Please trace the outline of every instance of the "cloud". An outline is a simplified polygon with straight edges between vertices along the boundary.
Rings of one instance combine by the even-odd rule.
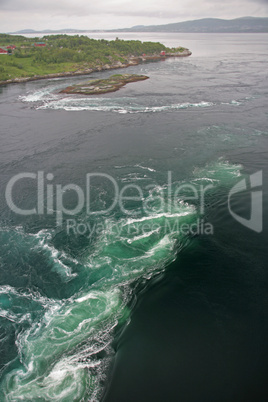
[[[268,15],[268,0],[222,0],[220,1],[214,0],[173,0],[99,0],[94,3],[88,0],[39,0],[0,0],[1,6],[1,21],[2,31],[9,31],[26,28],[38,29],[71,27],[85,29],[104,29],[128,27],[141,24],[146,25],[164,24],[186,20],[209,17],[226,18],[234,18],[247,15],[258,16],[264,16]]]
[[[145,15],[153,17],[158,14],[165,15],[169,17],[175,12],[179,13],[182,10],[188,10],[189,14],[193,9],[195,14],[202,13],[210,9],[215,11],[220,8],[223,9],[230,9],[240,7],[244,14],[243,8],[251,6],[256,6],[256,4],[268,5],[268,0],[224,0],[220,2],[216,0],[200,0],[198,2],[191,0],[135,0],[135,3],[131,0],[99,0],[93,3],[87,0],[57,0],[1,0],[1,9],[10,11],[33,12],[46,11],[50,13],[60,12],[63,15],[78,15],[88,13],[114,14],[115,15],[132,15],[141,16]]]

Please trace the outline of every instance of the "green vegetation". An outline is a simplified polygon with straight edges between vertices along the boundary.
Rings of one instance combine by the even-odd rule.
[[[0,81],[4,81],[16,78],[27,77],[33,77],[36,75],[43,75],[68,72],[73,72],[79,70],[84,70],[107,64],[110,65],[119,61],[123,63],[127,61],[130,56],[140,56],[143,54],[151,55],[158,54],[162,51],[171,52],[179,51],[179,49],[169,49],[160,43],[123,40],[116,39],[112,41],[91,39],[86,36],[51,35],[45,36],[41,39],[47,46],[41,47],[36,47],[33,43],[40,42],[40,38],[28,38],[17,35],[0,34],[0,47],[4,47],[10,45],[15,45],[16,49],[12,50],[12,54],[0,55]]]

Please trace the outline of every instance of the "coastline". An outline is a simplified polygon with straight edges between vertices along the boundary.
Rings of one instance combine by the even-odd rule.
[[[133,66],[148,62],[154,62],[166,59],[172,57],[188,57],[193,53],[188,49],[184,49],[184,51],[180,53],[167,53],[165,56],[159,55],[130,56],[125,63],[118,61],[111,64],[97,65],[93,68],[79,69],[75,71],[69,71],[65,72],[48,74],[44,75],[36,75],[32,77],[24,77],[12,79],[4,81],[0,81],[0,85],[3,85],[17,83],[21,83],[45,79],[56,78],[77,76],[84,75],[89,75],[93,73],[107,70],[111,70]]]

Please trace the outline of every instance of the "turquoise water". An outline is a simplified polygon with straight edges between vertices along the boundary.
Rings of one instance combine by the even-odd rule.
[[[171,340],[181,332],[192,314],[191,304],[187,304],[187,286],[207,300],[201,311],[201,317],[218,305],[213,320],[227,332],[233,328],[222,316],[250,317],[238,332],[242,338],[252,324],[253,315],[259,332],[264,334],[267,328],[258,306],[266,300],[262,287],[265,280],[266,203],[264,203],[264,231],[258,235],[236,222],[228,211],[228,192],[237,183],[259,169],[267,170],[267,88],[265,38],[257,44],[254,62],[242,35],[229,43],[229,48],[223,53],[207,56],[210,42],[199,39],[199,54],[194,57],[131,67],[128,72],[149,74],[150,80],[132,85],[113,95],[108,94],[100,98],[58,95],[59,89],[70,84],[70,79],[50,80],[4,87],[0,95],[3,124],[1,160],[1,229],[0,236],[1,262],[0,312],[1,372],[0,399],[8,401],[24,400],[91,401],[104,400],[163,400],[164,391],[172,399],[195,400],[188,388],[180,393],[175,384],[153,382],[149,374],[155,367],[169,375],[168,366],[164,371],[162,364],[168,356],[155,358],[158,352],[153,347],[146,361],[148,371],[142,371],[143,351],[134,354],[140,371],[149,378],[147,386],[141,381],[132,356],[127,363],[124,359],[136,349],[132,344],[125,350],[128,339],[139,339],[139,345],[146,345],[146,329],[141,337],[136,324],[143,313],[138,304],[150,299],[156,285],[167,292],[164,298],[150,304],[150,311],[157,313],[159,305],[167,303],[169,311],[180,310],[179,304],[186,305],[189,312],[172,332],[172,322],[176,322],[175,313],[167,318],[153,335],[157,345],[161,344],[162,329],[168,328],[174,356],[186,364],[180,347]],[[86,174],[109,174],[121,188],[127,185],[138,186],[142,193],[138,200],[127,200],[123,208],[118,205],[106,213],[91,216],[83,205],[74,215],[65,213],[61,222],[57,222],[56,185],[74,184],[86,192]],[[22,172],[36,172],[45,171],[45,214],[22,216],[10,211],[4,193],[9,179]],[[103,176],[95,176],[90,189],[92,210],[105,210],[113,202],[114,188]],[[18,183],[12,195],[17,205],[24,209],[35,208],[38,200],[36,180],[28,178]],[[233,365],[240,371],[246,359],[246,350],[259,342],[254,372],[261,372],[264,367],[264,343],[252,333],[250,342],[241,351],[241,365],[223,362],[231,373]],[[221,400],[242,400],[246,387],[246,378],[241,383],[240,395],[232,383],[221,374],[230,391]],[[245,216],[249,215],[250,195],[249,191],[234,200],[235,211]],[[207,326],[206,318],[199,327],[197,332],[188,334],[193,349]],[[64,208],[71,209],[78,205],[75,192],[66,190]],[[168,291],[179,278],[188,285],[169,299]],[[198,262],[202,265],[198,272],[198,280],[185,278],[185,272]],[[207,296],[208,290],[220,294],[224,290],[227,299],[219,301]],[[216,336],[213,348],[206,348],[207,355],[223,347]],[[221,261],[213,266],[215,277],[209,276],[210,266],[206,259],[216,260]],[[205,390],[197,386],[202,400],[209,400]],[[222,391],[222,384],[217,378],[214,394]],[[230,307],[229,289],[233,289],[233,308]],[[192,357],[186,361],[190,367],[198,362]],[[202,188],[210,185],[202,202]],[[263,382],[260,374],[252,387]],[[190,380],[199,385],[198,374]],[[197,192],[193,198],[190,188],[195,188]],[[225,345],[228,355],[233,350]],[[99,72],[95,77],[109,75]],[[268,187],[264,181],[264,196]],[[47,179],[49,173],[53,175],[53,180]],[[227,275],[221,283],[223,271]],[[217,38],[221,50],[223,43]],[[211,362],[211,372],[216,369]]]

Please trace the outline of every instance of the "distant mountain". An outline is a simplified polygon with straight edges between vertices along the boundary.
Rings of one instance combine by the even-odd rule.
[[[140,26],[135,26],[131,28],[127,28],[118,30],[111,30],[114,32],[118,31],[125,32],[174,32],[197,33],[257,33],[268,32],[268,18],[252,17],[244,17],[235,19],[231,20],[227,20],[214,18],[209,18],[162,25]]]
[[[33,33],[37,32],[32,29],[26,29],[24,30],[23,30],[15,32],[13,33]]]
[[[268,33],[268,17],[242,17],[230,20],[211,18],[207,18],[189,21],[187,21],[162,25],[151,25],[149,26],[139,25],[128,28],[108,30],[87,30],[67,29],[53,30],[49,29],[37,31],[30,29],[26,29],[14,32],[11,34],[49,34],[53,33],[57,34],[72,33],[101,32],[174,32],[197,33]]]
[[[88,31],[86,30],[69,29],[53,30],[49,29],[36,31],[37,30],[29,29],[23,29],[25,30],[21,30],[14,32],[10,32],[10,34],[45,34],[58,33],[62,34],[67,33],[83,33]]]

